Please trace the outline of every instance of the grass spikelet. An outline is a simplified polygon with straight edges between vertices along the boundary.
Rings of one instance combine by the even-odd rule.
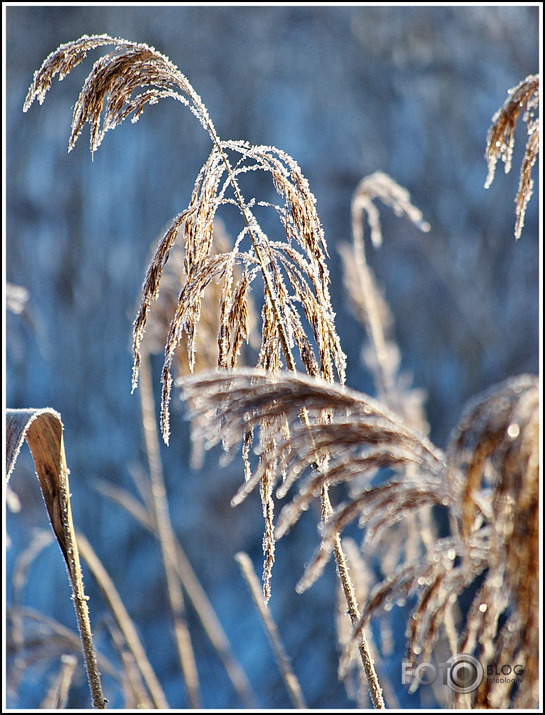
[[[366,214],[371,233],[370,238],[375,247],[381,246],[383,239],[379,212],[373,201],[379,199],[391,208],[397,216],[404,216],[417,226],[421,230],[425,232],[430,231],[430,224],[424,219],[421,211],[412,204],[409,192],[384,172],[378,171],[361,180],[353,195],[352,204],[352,227],[354,239],[358,241],[363,241],[363,218]]]
[[[27,111],[35,99],[42,103],[54,77],[58,74],[61,80],[84,59],[88,51],[104,45],[113,45],[115,49],[95,63],[81,91],[75,106],[69,143],[69,151],[73,148],[85,123],[90,123],[90,147],[92,153],[99,147],[106,132],[133,114],[132,121],[137,121],[147,103],[153,104],[166,97],[173,98],[188,106],[209,133],[214,131],[208,114],[200,98],[185,77],[168,59],[153,48],[141,43],[134,43],[105,35],[85,36],[75,41],[64,44],[49,55],[35,74],[22,110]],[[152,87],[147,91],[133,97],[133,92],[142,87]]]
[[[248,360],[243,350],[245,340],[254,350],[258,347],[256,331],[256,313],[250,289],[251,277],[241,266],[228,267],[222,280],[212,280],[203,295],[200,307],[200,316],[193,354],[189,355],[186,346],[179,346],[174,356],[175,374],[179,376],[191,372],[189,358],[194,358],[193,371],[198,372],[218,366],[232,368]],[[153,303],[149,307],[150,312],[146,319],[145,332],[139,331],[139,344],[152,355],[163,351],[172,318],[177,306],[180,294],[186,282],[184,242],[177,236],[170,251],[168,262],[164,262],[161,271],[161,289]],[[213,239],[211,255],[228,254],[233,250],[233,239],[228,235],[221,219],[215,219],[213,226]],[[224,284],[230,270],[238,287],[230,303],[224,299]],[[221,322],[217,306],[225,304],[225,315],[221,314],[221,319],[237,327],[233,332],[220,327]],[[230,313],[239,313],[240,317],[230,319]],[[220,337],[223,350],[220,354]]]
[[[487,136],[485,156],[488,164],[488,173],[484,188],[490,187],[494,178],[497,160],[503,161],[506,174],[511,171],[513,149],[515,141],[514,132],[521,110],[523,120],[526,124],[528,137],[524,157],[521,167],[519,185],[515,201],[516,210],[515,239],[520,238],[524,224],[526,208],[533,191],[533,183],[531,172],[536,160],[539,149],[539,134],[540,120],[537,114],[539,106],[540,84],[539,75],[530,75],[508,92],[508,96],[504,104],[495,114]]]
[[[433,505],[445,506],[449,499],[444,483],[440,480],[426,479],[415,481],[405,479],[392,481],[378,487],[368,488],[348,502],[340,504],[334,511],[326,522],[322,531],[322,541],[319,549],[307,567],[306,572],[299,585],[299,590],[307,590],[321,574],[324,567],[334,548],[336,535],[344,530],[353,520],[358,519],[360,527],[365,528],[365,547],[369,546],[381,537],[384,531],[402,519],[407,518],[409,512]],[[360,476],[363,470],[377,466],[372,460],[370,465],[358,464],[359,470],[354,469],[346,470],[348,475]],[[378,466],[398,466],[403,461],[385,458],[378,461]],[[284,527],[284,522],[280,522],[279,527]]]
[[[461,559],[458,565],[455,559],[465,550],[458,537],[449,537],[438,540],[434,547],[424,558],[404,564],[374,588],[362,614],[359,626],[365,626],[372,615],[382,608],[391,609],[396,601],[413,593],[418,593],[418,601],[412,615],[407,650],[411,660],[427,660],[426,656],[430,656],[436,635],[439,617],[452,602],[452,598],[463,592],[487,567],[486,553],[489,530],[482,530],[472,536],[469,542],[471,558]],[[341,666],[342,673],[346,664],[347,652]]]

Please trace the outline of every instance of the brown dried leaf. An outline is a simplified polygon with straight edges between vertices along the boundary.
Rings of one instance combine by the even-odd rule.
[[[73,597],[93,701],[94,708],[104,708],[105,704],[92,637],[86,597],[84,592],[78,548],[72,519],[68,478],[68,469],[66,463],[63,438],[63,427],[60,415],[54,409],[42,409],[6,410],[6,476],[8,480],[12,473],[23,442],[26,439],[32,454],[50,522],[64,557],[73,591]]]
[[[26,438],[33,457],[39,482],[51,525],[65,559],[69,565],[65,527],[66,520],[70,519],[68,473],[64,452],[63,435],[63,427],[60,415],[52,409],[35,409],[6,410],[6,473],[8,481],[12,473],[23,442]]]

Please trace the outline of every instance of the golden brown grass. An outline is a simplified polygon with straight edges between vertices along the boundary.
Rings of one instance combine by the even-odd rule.
[[[514,131],[519,115],[523,111],[523,120],[526,124],[528,137],[520,173],[519,186],[515,200],[516,210],[515,239],[519,239],[522,232],[527,205],[533,191],[533,181],[531,177],[531,172],[538,155],[540,138],[540,121],[537,112],[539,105],[540,87],[540,80],[539,75],[530,75],[516,86],[508,91],[508,97],[502,107],[497,111],[492,120],[492,124],[487,137],[486,156],[488,163],[488,174],[485,187],[489,187],[494,178],[497,161],[501,159],[504,163],[505,173],[509,173],[512,163],[512,157],[515,140]]]
[[[30,88],[23,109],[43,99],[57,73],[61,79],[93,49],[109,44],[114,48],[95,63],[76,101],[69,144],[72,149],[85,123],[90,123],[92,153],[100,146],[106,132],[130,116],[136,122],[146,105],[171,97],[190,108],[210,137],[213,146],[196,179],[188,206],[175,217],[160,239],[145,276],[133,334],[133,390],[144,369],[143,423],[152,415],[146,356],[157,346],[157,331],[146,346],[144,335],[151,320],[161,326],[165,353],[160,424],[164,441],[169,441],[169,410],[175,361],[182,392],[190,407],[195,438],[209,447],[221,441],[226,452],[241,443],[246,478],[231,502],[235,505],[259,487],[265,523],[263,593],[268,602],[276,539],[284,536],[316,498],[320,505],[322,541],[298,584],[299,592],[312,586],[333,553],[352,632],[340,668],[344,678],[356,643],[374,707],[386,707],[373,661],[373,648],[363,630],[377,610],[401,596],[418,595],[408,630],[408,651],[413,660],[429,660],[439,636],[444,632],[452,654],[474,652],[484,665],[522,660],[525,665],[524,689],[484,680],[473,694],[453,695],[457,707],[535,707],[538,687],[538,383],[533,376],[514,377],[474,400],[466,409],[444,453],[428,440],[422,395],[399,377],[399,355],[390,330],[391,316],[364,256],[363,219],[366,215],[375,247],[383,243],[376,198],[426,232],[430,228],[404,189],[380,171],[360,181],[352,203],[353,246],[343,248],[349,296],[368,337],[367,363],[376,381],[378,399],[344,388],[345,364],[329,292],[328,250],[310,187],[293,157],[275,147],[220,140],[202,100],[185,77],[166,57],[146,45],[100,35],[64,44],[44,61]],[[520,236],[532,185],[530,174],[538,151],[538,77],[530,77],[518,86],[496,116],[487,141],[490,185],[498,157],[510,168],[514,126],[523,107],[529,136],[517,199],[516,238]],[[341,538],[342,531],[356,519],[364,531],[363,554],[403,524],[410,534],[396,569],[372,590],[360,588],[368,600],[361,609]],[[174,575],[177,548],[164,500],[156,499],[142,521],[158,535],[162,548],[182,667],[188,689],[195,684],[192,702],[198,703],[198,688],[190,673],[192,654],[184,627],[181,591]],[[253,289],[263,284],[261,322],[255,367],[240,367],[239,358],[244,342],[250,340]],[[243,196],[238,182],[246,173],[260,171],[269,176],[280,199],[278,205]],[[242,223],[238,234],[230,244],[218,237],[218,212],[226,205],[237,207]],[[158,495],[163,488],[155,432],[146,433],[152,485]],[[262,229],[254,214],[257,206],[271,209],[279,219],[280,236],[272,239]],[[438,539],[430,526],[432,506],[449,513],[450,534]],[[347,499],[333,507],[329,488],[338,486]],[[464,617],[458,603],[469,591],[472,603]],[[274,524],[276,501],[287,501]],[[188,356],[180,361],[179,346],[185,340]],[[183,373],[214,365],[190,378]],[[199,330],[205,334],[206,351],[199,342]],[[216,348],[211,356],[209,335],[213,334]],[[392,538],[391,549],[399,547],[400,537]],[[379,471],[385,478],[373,481]]]

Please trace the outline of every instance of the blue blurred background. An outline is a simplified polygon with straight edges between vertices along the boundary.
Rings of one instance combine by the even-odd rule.
[[[348,306],[336,244],[350,239],[350,200],[360,178],[381,169],[406,188],[432,227],[427,235],[383,209],[384,246],[367,254],[392,311],[403,367],[426,392],[431,440],[443,447],[467,397],[513,374],[538,372],[539,261],[537,179],[521,240],[514,242],[514,200],[526,137],[522,121],[517,128],[512,172],[506,176],[501,165],[490,189],[486,190],[485,141],[492,117],[507,97],[507,90],[539,69],[539,8],[521,5],[493,7],[281,6],[23,6],[6,8],[6,278],[30,293],[25,314],[7,314],[6,404],[10,407],[52,407],[62,414],[76,526],[87,536],[112,577],[137,626],[172,707],[187,707],[187,697],[179,676],[158,546],[144,530],[94,488],[99,479],[134,490],[132,475],[145,469],[137,393],[131,394],[131,330],[150,251],[167,222],[187,206],[196,175],[210,150],[208,137],[190,113],[174,101],[147,108],[137,124],[126,123],[107,135],[92,162],[85,129],[72,153],[67,153],[73,104],[98,52],[92,54],[25,115],[21,110],[33,73],[56,46],[87,34],[105,33],[154,46],[181,69],[205,102],[220,137],[278,146],[295,157],[313,190],[331,256],[332,295],[341,341],[348,358],[348,386],[373,394],[374,386],[360,358],[364,335]],[[239,462],[219,470],[216,453],[209,455],[201,472],[190,471],[188,426],[181,402],[173,399],[171,447],[162,449],[172,521],[263,708],[290,708],[290,702],[233,554],[245,549],[261,571],[261,509],[256,496],[233,510],[228,503],[242,479]],[[335,628],[335,575],[332,564],[312,590],[298,596],[293,589],[318,542],[317,515],[311,513],[278,545],[271,607],[310,708],[355,707],[337,678],[338,655]],[[52,543],[31,567],[23,602],[76,629],[62,558]],[[15,562],[37,528],[48,528],[29,454],[20,457],[11,483],[21,502],[21,513],[8,515],[7,600]],[[198,661],[204,708],[235,708],[241,705],[190,606],[187,613]],[[26,673],[8,707],[37,708],[58,665],[39,660]],[[429,694],[409,696],[399,674],[404,639],[398,637],[395,652],[382,665],[404,707],[429,706]],[[85,578],[97,644],[110,656],[101,597],[88,573]],[[68,701],[71,708],[90,706],[83,675]],[[111,708],[123,705],[110,680],[105,680]],[[159,388],[160,355],[153,367]],[[407,616],[397,613],[398,633]]]

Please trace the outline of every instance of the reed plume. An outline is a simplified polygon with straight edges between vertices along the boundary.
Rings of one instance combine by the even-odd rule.
[[[211,443],[215,441],[209,419],[220,420],[229,410],[229,427],[223,444],[228,448],[242,439],[246,426],[271,415],[284,414],[292,427],[290,439],[280,436],[265,458],[283,462],[287,469],[276,495],[283,498],[296,481],[300,487],[281,512],[275,535],[280,538],[296,522],[325,481],[330,485],[345,483],[378,466],[403,469],[408,463],[416,467],[410,478],[393,477],[379,486],[368,485],[359,495],[336,508],[323,526],[321,544],[297,588],[302,591],[314,582],[334,548],[335,536],[356,518],[365,530],[365,548],[376,542],[388,528],[422,506],[433,504],[448,508],[452,518],[452,535],[439,541],[423,559],[407,564],[375,589],[368,602],[359,625],[364,625],[380,606],[417,591],[419,595],[411,624],[408,647],[411,657],[428,661],[440,628],[455,600],[484,574],[467,619],[460,632],[454,653],[476,652],[484,666],[492,663],[525,662],[529,686],[514,695],[517,703],[535,703],[538,669],[539,498],[538,384],[536,378],[525,376],[508,380],[471,403],[451,436],[446,455],[370,397],[300,375],[270,375],[252,370],[238,371],[230,376],[219,373],[206,373],[184,380],[184,394],[191,404],[193,419],[206,428]],[[500,707],[506,696],[500,687],[484,680],[472,704]],[[335,451],[326,471],[317,475],[310,469],[319,452],[334,445]],[[259,469],[252,480],[241,486],[232,503],[239,503],[257,484]],[[304,404],[311,418],[309,429],[298,423],[300,405]],[[325,408],[334,415],[326,425],[318,417]]]
[[[452,535],[437,541],[435,551],[424,559],[404,565],[374,591],[362,616],[364,624],[381,605],[419,590],[417,605],[411,621],[408,648],[410,658],[428,660],[440,626],[457,617],[452,608],[462,595],[472,594],[472,600],[464,620],[457,627],[456,638],[450,642],[452,653],[475,654],[486,673],[489,666],[520,664],[524,667],[523,685],[519,687],[513,678],[486,677],[472,693],[453,692],[453,704],[457,707],[534,708],[538,700],[539,678],[539,484],[539,386],[537,377],[523,375],[507,380],[470,401],[452,434],[447,449],[447,469],[445,476],[452,490],[447,504],[451,517]]]
[[[274,375],[250,369],[230,373],[207,372],[183,380],[183,392],[191,407],[192,418],[208,436],[208,447],[217,442],[221,424],[225,449],[242,440],[248,425],[282,414],[290,424],[290,436],[276,435],[253,478],[241,486],[231,503],[238,504],[257,485],[261,471],[281,461],[286,469],[275,495],[282,499],[297,482],[298,488],[280,514],[275,536],[281,538],[315,499],[323,483],[330,485],[346,483],[380,466],[403,471],[409,464],[414,468],[410,476],[400,474],[377,486],[368,484],[359,495],[338,506],[323,524],[321,544],[297,587],[300,592],[314,583],[333,551],[338,534],[355,518],[365,530],[364,548],[370,547],[393,525],[424,506],[435,505],[449,509],[452,534],[439,540],[422,559],[404,564],[373,591],[354,633],[382,606],[417,592],[418,598],[410,626],[408,648],[411,659],[428,660],[444,621],[453,618],[456,600],[482,577],[465,623],[461,624],[452,654],[475,652],[483,664],[524,662],[528,680],[523,691],[510,690],[485,680],[473,696],[473,706],[499,707],[511,698],[522,707],[530,707],[537,699],[538,673],[539,496],[538,489],[539,442],[538,437],[539,392],[537,378],[525,375],[508,380],[471,402],[452,434],[446,454],[371,397],[303,375]],[[317,474],[311,467],[324,449],[332,455],[326,470]],[[304,404],[310,419],[306,426],[298,421],[300,406]],[[319,415],[327,409],[332,417],[325,424]]]
[[[373,398],[341,386],[300,374],[272,374],[252,369],[239,369],[230,373],[204,372],[180,381],[197,433],[201,432],[208,448],[221,441],[228,455],[244,436],[246,429],[272,417],[283,415],[290,429],[271,435],[266,454],[260,454],[261,462],[251,478],[242,485],[232,499],[232,505],[238,505],[259,483],[261,472],[281,463],[284,471],[275,477],[275,486],[281,477],[276,493],[278,499],[284,498],[297,481],[299,490],[280,514],[275,533],[279,539],[291,528],[325,484],[331,486],[349,482],[367,472],[373,474],[377,468],[402,468],[413,463],[419,470],[419,484],[402,481],[368,490],[361,497],[375,503],[399,504],[399,510],[419,507],[425,501],[443,503],[449,498],[449,490],[442,480],[446,470],[445,455],[423,435],[407,427],[400,418]],[[338,531],[337,517],[341,512],[336,511],[328,518],[319,555],[309,568],[298,588],[303,591],[317,578],[332,547],[330,540]],[[373,520],[383,519],[387,512],[394,522],[397,518],[396,509],[368,509]],[[325,452],[329,455],[328,467],[317,473],[313,466]],[[302,424],[298,416],[303,404],[308,416],[307,424]],[[210,429],[210,420],[222,426],[222,430]],[[327,422],[321,418],[325,410],[331,416]],[[348,523],[350,515],[342,513],[342,520]],[[356,506],[353,518],[359,514]]]
[[[537,115],[540,93],[539,89],[540,81],[539,75],[529,75],[515,87],[508,91],[508,97],[503,105],[495,114],[487,137],[486,154],[488,165],[488,174],[484,188],[490,187],[494,178],[497,161],[502,159],[506,174],[511,170],[513,150],[515,141],[514,130],[521,111],[523,120],[526,124],[528,137],[520,172],[519,185],[515,199],[516,211],[515,238],[519,239],[521,235],[527,206],[533,191],[533,181],[531,173],[539,151],[540,119]]]
[[[48,56],[35,75],[24,104],[25,112],[36,98],[41,104],[56,75],[61,79],[83,60],[89,50],[105,45],[113,45],[115,49],[97,61],[84,84],[75,106],[68,149],[73,148],[85,123],[89,122],[91,153],[99,147],[106,132],[132,115],[132,121],[137,121],[145,107],[169,96],[189,107],[210,136],[213,147],[196,180],[189,206],[174,219],[160,241],[144,281],[141,304],[134,325],[134,356],[133,389],[137,384],[140,361],[140,346],[151,304],[157,299],[163,271],[178,235],[184,239],[186,281],[180,295],[167,338],[163,374],[162,431],[167,444],[169,432],[168,406],[172,382],[171,369],[174,352],[184,333],[187,337],[190,369],[194,366],[195,341],[203,292],[212,281],[222,281],[224,286],[218,338],[218,366],[230,368],[236,366],[238,345],[247,337],[247,295],[257,274],[261,274],[265,285],[262,338],[258,366],[278,370],[283,361],[292,371],[297,366],[291,350],[298,349],[303,369],[327,379],[344,379],[345,360],[336,331],[328,286],[327,250],[313,195],[298,165],[292,157],[275,147],[250,145],[242,141],[221,141],[202,101],[185,76],[164,56],[149,46],[103,35],[87,36],[61,46]],[[226,204],[237,205],[243,220],[243,227],[230,251],[212,255],[213,227],[218,209]],[[254,170],[268,173],[277,192],[283,200],[282,206],[244,198],[238,184],[238,177]],[[256,205],[270,207],[276,212],[283,227],[284,240],[272,241],[262,230],[252,211]],[[311,326],[315,345],[308,339],[302,324],[301,312]],[[242,277],[235,281],[234,266],[241,266]],[[249,239],[249,246],[243,251],[244,239]],[[139,94],[134,94],[139,88],[147,88]]]
[[[165,57],[149,46],[101,35],[64,44],[46,58],[29,89],[23,110],[27,111],[35,98],[41,103],[56,74],[62,78],[85,57],[87,51],[103,45],[114,45],[114,49],[95,63],[75,104],[69,148],[73,147],[86,121],[91,125],[91,153],[99,147],[107,131],[131,116],[134,123],[146,107],[170,96],[188,106],[206,130],[212,142],[212,150],[197,176],[188,207],[176,216],[160,240],[144,280],[141,303],[134,322],[133,345],[133,390],[137,385],[141,359],[141,346],[150,308],[157,299],[163,272],[177,238],[183,239],[185,277],[166,338],[162,380],[161,427],[164,441],[169,444],[169,405],[173,378],[171,372],[176,349],[186,335],[189,369],[195,366],[196,339],[204,291],[214,282],[222,284],[219,317],[217,366],[226,370],[235,368],[241,343],[248,338],[248,295],[258,274],[264,281],[261,342],[256,365],[273,373],[284,365],[293,373],[298,365],[294,353],[299,354],[299,365],[311,375],[344,381],[345,359],[336,330],[329,290],[329,274],[326,262],[327,248],[309,184],[293,158],[275,147],[251,145],[242,141],[221,141],[203,103],[185,76]],[[214,225],[219,208],[234,204],[241,214],[242,226],[231,250],[214,253]],[[256,170],[269,174],[282,205],[243,197],[238,181],[240,177]],[[263,547],[266,551],[265,588],[267,595],[274,552],[270,474],[262,473],[261,490],[266,527]],[[272,241],[261,228],[254,214],[255,206],[268,207],[276,213],[283,230],[283,239]],[[247,431],[246,444],[251,444],[251,434]],[[312,335],[309,339],[305,321]]]

